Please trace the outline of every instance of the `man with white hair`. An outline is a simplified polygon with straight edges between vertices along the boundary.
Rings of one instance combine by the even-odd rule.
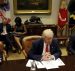
[[[53,38],[54,34],[52,30],[51,29],[48,29],[44,30],[42,34],[42,38],[37,40],[38,41],[33,42],[32,47],[28,55],[28,58],[36,60],[41,60],[48,61],[46,60],[56,59],[60,57],[61,56],[61,52],[58,46],[59,46],[58,43],[57,39]]]

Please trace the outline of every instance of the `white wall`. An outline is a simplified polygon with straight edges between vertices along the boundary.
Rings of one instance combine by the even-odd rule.
[[[45,15],[47,14],[43,15],[45,14],[41,15],[43,14],[39,15],[40,14],[36,15],[38,14],[35,15],[41,17],[42,22],[45,24],[57,24],[58,11],[59,9],[60,0],[52,0],[52,10],[51,15]],[[12,24],[14,24],[14,20],[16,16],[20,16],[22,18],[22,22],[23,22],[31,17],[33,15],[14,15],[13,4],[13,0],[9,0],[10,4],[10,15],[12,22]]]

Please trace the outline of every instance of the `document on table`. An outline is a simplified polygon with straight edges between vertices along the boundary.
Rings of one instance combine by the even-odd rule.
[[[59,68],[59,66],[64,66],[65,65],[63,61],[59,58],[57,60],[53,60],[45,61],[35,61],[35,63],[38,69],[41,68],[52,69]],[[31,63],[34,61],[29,59],[26,65],[27,67],[31,67]]]
[[[0,64],[2,62],[0,59]]]
[[[59,58],[54,62],[59,66],[64,66],[65,65],[63,61]]]
[[[29,59],[26,65],[26,67],[31,67],[31,62],[32,64],[33,60]]]
[[[47,61],[42,61],[43,66],[44,65],[46,69],[51,69],[58,68],[60,67],[56,64],[55,60],[51,60]]]
[[[41,68],[45,68],[45,66],[41,63],[43,62],[37,61],[36,60],[36,64],[38,69]]]

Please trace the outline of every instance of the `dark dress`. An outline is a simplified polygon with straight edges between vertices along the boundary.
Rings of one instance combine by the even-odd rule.
[[[23,24],[19,26],[16,26],[15,24],[14,29],[14,33],[15,31],[14,36],[14,42],[16,43],[16,47],[20,50],[21,50],[21,46],[20,45],[22,44],[22,40],[24,36],[25,38],[26,30],[26,29],[24,25]],[[20,39],[18,40],[16,40],[16,37]]]

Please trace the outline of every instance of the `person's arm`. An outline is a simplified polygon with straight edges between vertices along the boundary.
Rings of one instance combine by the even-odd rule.
[[[70,48],[71,53],[74,54],[75,54],[75,50],[72,48]]]
[[[2,23],[0,23],[0,36],[2,32]]]
[[[13,32],[12,26],[9,24],[7,26],[7,31],[9,35],[12,31]]]
[[[67,46],[68,53],[70,53],[75,54],[75,49],[74,51],[72,44],[73,46],[74,39],[72,35],[69,40],[68,47]]]
[[[24,25],[23,24],[24,28],[24,32],[26,35],[27,31],[26,26]]]
[[[59,17],[61,21],[66,21],[66,17],[65,16],[64,20],[59,12]]]
[[[37,60],[41,60],[42,56],[43,55],[35,54],[35,52],[40,52],[38,51],[37,50],[37,44],[34,42],[32,45],[32,47],[28,54],[28,58],[30,59]]]
[[[59,47],[58,40],[56,38],[54,41],[54,53],[52,57],[54,56],[55,58],[56,59],[60,57],[61,57],[61,52]]]

